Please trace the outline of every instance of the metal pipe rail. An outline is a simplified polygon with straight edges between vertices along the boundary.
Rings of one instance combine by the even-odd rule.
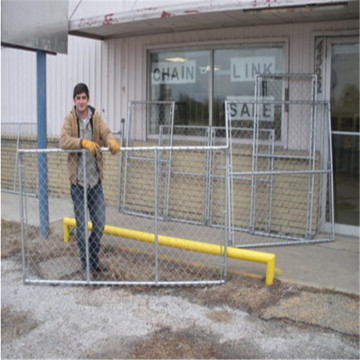
[[[265,281],[266,285],[272,285],[274,280],[275,272],[275,254],[237,248],[231,247],[227,247],[227,256],[236,259],[266,264],[266,268]],[[162,235],[158,235],[157,239],[158,245],[178,248],[191,251],[200,252],[212,255],[224,255],[224,251],[225,247],[220,245],[212,244],[172,237]],[[105,225],[104,230],[105,234],[117,236],[129,239],[153,243],[155,242],[155,234],[117,227],[108,225]],[[69,228],[77,226],[75,218],[63,217],[63,224],[64,242],[69,242]],[[92,223],[88,221],[88,230],[92,230]]]
[[[229,145],[215,146],[158,146],[136,147],[120,147],[120,153],[125,151],[129,152],[148,151],[153,151],[157,150],[162,151],[170,151],[174,150],[181,151],[185,151],[208,150],[224,150],[229,149]],[[72,149],[48,148],[46,149],[20,149],[16,152],[21,153],[57,153],[61,152],[66,153],[79,153],[89,151],[85,149]],[[106,147],[101,147],[99,152],[109,152],[110,150]]]

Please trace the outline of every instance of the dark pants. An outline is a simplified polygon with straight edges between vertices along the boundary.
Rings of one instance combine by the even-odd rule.
[[[87,205],[89,212],[90,219],[92,223],[92,230],[88,240],[89,248],[89,262],[90,270],[94,269],[99,265],[99,261],[98,257],[100,249],[100,242],[102,237],[105,224],[105,202],[101,183],[100,182],[92,188],[87,190]],[[80,257],[82,269],[86,271],[86,250],[85,227],[85,219],[86,219],[84,207],[84,190],[83,186],[71,184],[71,195],[74,206],[74,210],[76,222],[76,229],[77,243],[80,253]]]

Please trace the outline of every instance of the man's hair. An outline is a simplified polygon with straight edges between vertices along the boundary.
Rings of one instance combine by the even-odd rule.
[[[75,99],[76,95],[83,93],[85,93],[89,99],[89,91],[87,85],[83,83],[78,83],[74,88],[73,95],[73,99]]]

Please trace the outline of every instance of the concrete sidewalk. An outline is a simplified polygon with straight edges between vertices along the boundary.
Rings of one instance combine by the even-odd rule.
[[[359,238],[342,236],[337,235],[335,242],[290,246],[256,248],[255,250],[267,252],[276,254],[276,266],[277,270],[276,278],[288,281],[320,288],[336,290],[354,294],[359,294]],[[1,217],[3,220],[20,222],[19,200],[19,196],[15,194],[5,193],[1,193]],[[73,217],[73,211],[72,204],[70,199],[53,199],[49,198],[49,210],[50,222],[60,221],[64,216]],[[236,260],[228,258],[228,271],[253,274],[261,276],[265,275],[265,266],[261,264]],[[26,197],[27,216],[29,224],[38,226],[38,199],[34,197]],[[259,242],[264,242],[264,240],[259,239]]]

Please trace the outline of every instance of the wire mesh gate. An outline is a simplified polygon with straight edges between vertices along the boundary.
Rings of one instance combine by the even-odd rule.
[[[241,247],[267,246],[334,241],[334,224],[331,139],[330,106],[328,102],[317,101],[316,97],[317,79],[316,75],[302,74],[277,74],[275,75],[255,75],[255,99],[241,98],[231,99],[226,102],[226,112],[231,144],[231,170],[232,228],[253,235],[263,235],[267,237],[262,241],[257,237],[239,235],[235,230],[230,244]]]
[[[117,171],[113,171],[115,176],[105,176],[102,186],[106,207],[96,206],[95,212],[104,210],[103,216],[96,216],[87,210],[89,203],[101,204],[101,196],[97,190],[86,192],[87,178],[83,178],[84,185],[82,191],[71,189],[71,194],[74,200],[80,200],[80,210],[86,214],[84,221],[76,227],[70,227],[70,238],[68,242],[64,241],[62,217],[56,221],[51,221],[45,238],[40,233],[38,224],[31,224],[27,218],[30,200],[25,194],[27,188],[37,174],[36,164],[39,156],[45,156],[49,174],[48,183],[48,194],[39,194],[39,198],[32,198],[32,209],[39,209],[42,202],[46,202],[48,195],[54,205],[49,207],[49,219],[56,218],[55,213],[61,212],[61,199],[55,197],[63,183],[69,184],[67,177],[67,156],[71,152],[57,149],[37,150],[19,150],[19,166],[22,231],[24,281],[28,283],[102,284],[125,285],[152,285],[211,284],[224,282],[226,274],[226,249],[228,238],[229,226],[217,229],[193,224],[176,222],[166,219],[161,215],[164,194],[163,187],[165,174],[161,171],[162,160],[170,150],[180,162],[189,157],[202,156],[203,151],[211,151],[217,154],[219,166],[217,170],[222,177],[217,186],[222,189],[219,193],[219,216],[223,218],[222,222],[229,224],[226,202],[226,146],[210,148],[193,147],[179,148],[160,147],[122,148],[122,152],[131,152],[134,158],[148,159],[145,166],[143,161],[135,161],[128,163],[128,177],[134,180],[127,185],[127,200],[129,205],[134,195],[138,205],[152,217],[147,218],[118,210],[116,197]],[[170,200],[170,208],[180,214],[184,219],[191,218],[206,201],[203,180],[183,174],[172,175],[172,184],[177,184],[171,189]],[[113,157],[106,150],[102,148],[106,163],[119,164],[117,156]],[[67,197],[67,206],[62,216],[73,218],[73,209],[69,210],[70,200]],[[85,174],[86,158],[90,154],[85,150],[77,150],[81,156]],[[102,265],[96,269],[92,268],[96,256]],[[104,233],[101,238],[100,247],[96,234],[101,233],[105,224]],[[81,268],[82,262],[81,254],[85,254],[85,267]],[[189,205],[197,203],[195,210]],[[79,245],[79,238],[84,242]]]
[[[231,162],[230,167],[231,189],[231,223],[232,233],[229,244],[237,247],[249,247],[283,245],[334,241],[334,231],[330,107],[328,102],[316,101],[317,76],[309,74],[277,74],[275,75],[257,75],[255,85],[255,97],[231,97],[225,104],[227,131],[225,127],[173,126],[169,120],[159,127],[159,145],[163,142],[164,133],[166,143],[171,146],[175,143],[174,136],[180,135],[206,146],[220,145],[227,134],[231,141]],[[163,189],[167,189],[162,199],[163,205],[161,216],[176,221],[207,225],[215,228],[224,226],[224,222],[216,215],[216,197],[213,196],[219,176],[213,168],[217,161],[212,152],[205,152],[201,158],[190,158],[185,167],[173,164],[171,154],[164,161],[164,184]],[[203,179],[206,201],[203,208],[190,218],[185,218],[169,209],[172,176],[180,173]],[[140,214],[146,217],[153,216],[136,206],[136,200],[131,205],[125,200],[123,206],[125,211]],[[125,178],[125,189],[129,179]],[[252,235],[266,236],[260,238]]]
[[[100,256],[105,267],[92,279],[90,245],[86,242],[86,277],[79,269],[78,247],[75,240],[79,236],[72,230],[69,243],[64,243],[61,222],[51,224],[46,241],[40,239],[37,227],[27,223],[26,190],[38,175],[34,166],[41,151],[20,150],[19,176],[21,183],[24,280],[31,282],[50,282],[116,284],[194,284],[223,282],[226,274],[226,248],[228,244],[237,247],[271,246],[330,241],[334,240],[330,114],[329,102],[316,101],[316,77],[311,75],[258,75],[256,79],[255,98],[232,98],[225,102],[226,127],[177,127],[173,126],[174,102],[131,102],[127,132],[127,146],[121,150],[119,158],[112,162],[111,176],[104,179],[103,186],[106,202],[106,222],[110,227],[102,237]],[[59,150],[44,150],[49,164],[49,196],[58,196],[60,187],[68,183],[66,172],[66,152]],[[144,122],[159,134],[157,146],[139,146],[144,136]],[[184,141],[177,146],[173,136],[178,133],[200,139],[198,146],[184,146]],[[218,247],[217,256],[207,255],[205,249],[214,244]],[[85,221],[81,229],[87,240],[90,229]],[[79,151],[85,159],[88,153]],[[103,148],[104,157],[110,156]],[[161,118],[156,126],[156,116]]]
[[[166,143],[172,146],[175,141],[173,136],[180,135],[206,146],[222,145],[227,134],[231,142],[230,172],[231,186],[231,233],[229,245],[237,247],[256,247],[334,241],[334,230],[330,111],[329,102],[316,101],[316,76],[306,74],[294,75],[290,74],[280,75],[256,75],[255,97],[232,98],[225,103],[227,129],[223,127],[180,126],[160,125],[159,143],[162,143],[162,133],[167,135]],[[164,192],[160,214],[162,218],[219,228],[225,226],[223,219],[216,214],[217,188],[216,183],[221,177],[214,169],[217,160],[213,152],[206,151],[199,157],[189,158],[185,165],[179,166],[170,155],[166,160],[163,170]],[[181,173],[203,180],[206,201],[201,208],[194,212],[193,216],[185,218],[170,208],[170,197],[172,177]],[[125,211],[148,217],[154,216],[137,205],[134,198],[131,204],[125,200],[123,206]],[[125,188],[129,180],[125,178]]]

